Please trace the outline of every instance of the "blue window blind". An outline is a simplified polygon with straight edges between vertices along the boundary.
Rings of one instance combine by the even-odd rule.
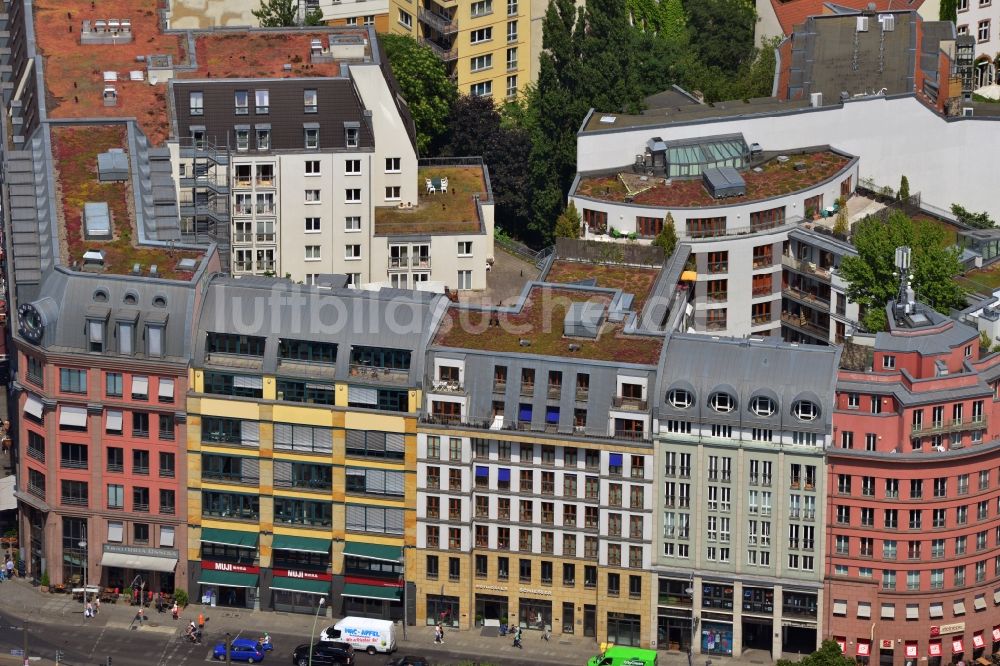
[[[623,460],[623,455],[618,453],[609,454],[609,465],[612,467],[618,467],[622,466]]]
[[[484,466],[476,466],[476,478],[484,478],[488,477],[489,473],[488,471],[488,467]]]
[[[528,405],[522,404],[519,409],[519,421],[526,421],[530,422],[532,419],[532,406]]]
[[[559,407],[547,407],[546,414],[546,423],[555,424],[559,423],[559,413],[560,415]]]
[[[498,480],[502,482],[504,481],[509,482],[511,477],[511,470],[508,468],[498,468]]]

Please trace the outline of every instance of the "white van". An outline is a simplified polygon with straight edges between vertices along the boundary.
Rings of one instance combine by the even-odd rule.
[[[357,617],[346,617],[334,625],[323,630],[320,635],[320,641],[332,641],[348,643],[356,650],[363,650],[373,655],[379,652],[389,654],[396,650],[395,626],[392,621]]]

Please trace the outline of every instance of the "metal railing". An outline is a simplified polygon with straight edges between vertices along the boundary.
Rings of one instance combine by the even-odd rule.
[[[444,35],[449,35],[458,31],[458,20],[436,13],[421,7],[418,13],[418,19],[430,25],[436,30]]]
[[[613,407],[617,409],[629,411],[645,411],[648,409],[648,405],[647,401],[632,397],[622,396],[613,396]]]
[[[786,254],[782,254],[782,265],[793,269],[816,277],[828,282],[832,280],[833,271],[829,268],[821,267],[814,263],[795,258]]]
[[[986,429],[988,418],[984,415],[976,415],[967,420],[962,418],[947,420],[933,421],[926,427],[921,423],[912,425],[911,430],[911,434],[930,434],[978,429],[982,428]]]

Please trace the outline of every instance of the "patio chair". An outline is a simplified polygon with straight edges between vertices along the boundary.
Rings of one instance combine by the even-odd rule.
[[[435,194],[436,190],[430,178],[425,178],[426,194]]]
[[[441,180],[441,189],[442,193],[446,193],[448,191],[449,181],[447,177],[443,177]]]

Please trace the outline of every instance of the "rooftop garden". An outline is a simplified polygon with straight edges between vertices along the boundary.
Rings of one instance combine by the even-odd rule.
[[[185,55],[178,35],[164,35],[159,32],[154,2],[135,0],[101,0],[99,10],[95,10],[90,0],[39,0],[34,3],[34,11],[38,49],[45,57],[45,76],[48,112],[53,118],[135,117],[154,145],[162,143],[168,136],[169,129],[166,111],[166,87],[162,84],[154,86],[145,81],[137,82],[129,81],[129,71],[145,69],[145,63],[137,62],[136,57],[154,54],[170,54],[175,63],[184,61]],[[83,20],[92,20],[113,18],[132,20],[133,42],[114,45],[81,45],[79,35]],[[118,72],[118,101],[116,106],[103,106],[104,71]]]
[[[419,233],[440,233],[445,234],[480,233],[481,224],[473,195],[478,193],[484,201],[487,195],[482,166],[426,166],[418,168],[418,195],[416,205],[409,209],[389,206],[375,207],[375,234],[386,236]],[[427,194],[426,187],[427,178],[435,182],[437,193]],[[448,192],[440,191],[439,180],[448,178]]]
[[[280,78],[323,76],[338,76],[340,72],[340,62],[314,64],[310,62],[311,41],[318,33],[242,33],[200,34],[196,40],[198,71],[190,74],[184,72],[179,76],[191,76],[220,78],[237,77],[257,77]],[[290,70],[283,69],[286,64],[291,66]]]
[[[956,282],[965,289],[982,294],[992,294],[995,290],[1000,289],[1000,263],[996,263],[988,267],[974,270],[968,272],[955,278]]]
[[[569,357],[618,362],[653,365],[658,362],[663,340],[639,336],[627,336],[622,334],[623,325],[605,322],[597,339],[568,338],[563,335],[564,319],[568,308],[575,302],[595,302],[607,307],[611,300],[608,294],[578,290],[559,289],[548,286],[535,286],[529,293],[520,312],[511,314],[467,309],[453,305],[444,318],[435,338],[435,344],[448,347],[475,349],[484,351]],[[569,349],[569,344],[579,346],[575,352]],[[530,346],[521,345],[522,340],[530,341]]]
[[[82,260],[83,254],[90,249],[104,252],[105,273],[127,274],[137,262],[147,269],[152,265],[157,265],[161,277],[169,279],[184,279],[190,274],[175,271],[178,262],[183,258],[202,258],[199,252],[168,250],[155,247],[136,247],[135,242],[136,232],[133,221],[133,203],[130,182],[102,182],[98,180],[97,155],[113,148],[127,148],[125,124],[109,125],[53,125],[52,130],[54,162],[61,207],[59,213],[62,223],[60,229],[61,261],[66,267]],[[112,237],[110,241],[85,240],[83,229],[83,208],[87,202],[107,202],[111,216]]]
[[[672,179],[668,185],[662,176],[646,177],[629,171],[581,178],[576,194],[604,201],[622,202],[629,196],[635,204],[676,208],[689,208],[728,205],[768,199],[786,195],[809,188],[832,177],[846,167],[851,158],[826,150],[799,154],[787,153],[790,159],[784,162],[772,159],[760,166],[760,171],[750,170],[741,173],[746,185],[746,196],[723,199],[714,199],[705,188],[702,178]],[[800,170],[795,167],[799,164],[805,165]]]
[[[556,260],[552,265],[545,278],[547,282],[569,284],[591,279],[596,280],[596,286],[606,288],[618,289],[634,295],[633,311],[640,312],[651,290],[659,271],[655,269],[648,269],[617,265],[561,260]]]

